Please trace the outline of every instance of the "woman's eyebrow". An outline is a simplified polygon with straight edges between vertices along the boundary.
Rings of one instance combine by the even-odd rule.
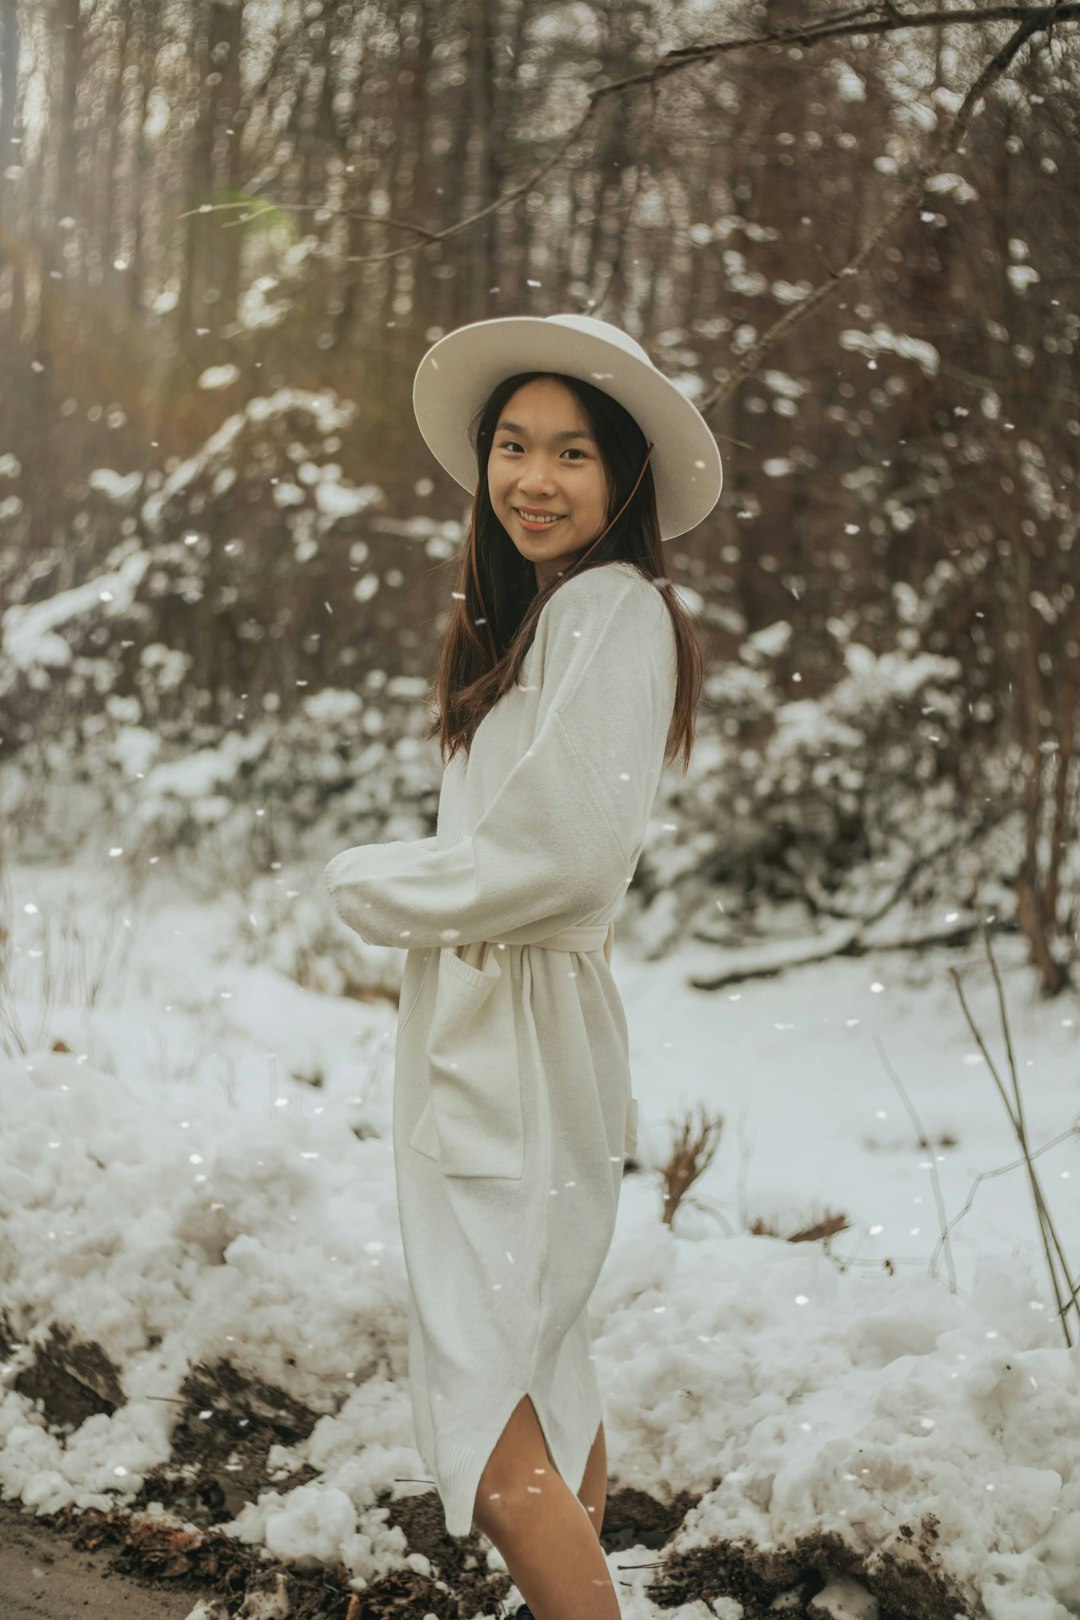
[[[591,442],[595,442],[592,435],[582,430],[568,430],[553,435],[553,440],[557,442],[577,438],[585,439]],[[504,431],[525,434],[526,430],[521,425],[508,421],[501,421],[495,431],[500,432]]]

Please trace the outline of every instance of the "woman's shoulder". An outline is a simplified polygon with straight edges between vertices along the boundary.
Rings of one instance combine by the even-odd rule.
[[[609,665],[625,667],[629,678],[641,665],[666,655],[670,662],[675,656],[675,633],[672,617],[660,591],[635,565],[621,562],[597,566],[565,580],[553,592],[539,614],[534,641],[544,682],[559,670],[576,680],[598,655]]]
[[[610,611],[618,604],[633,604],[634,612],[648,618],[669,617],[662,601],[662,590],[671,587],[667,583],[662,587],[656,585],[633,563],[618,561],[592,567],[565,580],[552,594],[540,616],[560,617],[564,613],[571,614],[576,618],[579,614]]]

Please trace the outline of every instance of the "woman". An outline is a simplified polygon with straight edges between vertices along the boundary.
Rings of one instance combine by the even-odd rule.
[[[716,505],[723,473],[713,436],[699,413],[622,330],[591,316],[558,315],[487,320],[448,333],[420,361],[412,397],[421,434],[441,465],[474,496],[472,521],[434,683],[444,770],[435,836],[346,850],[327,865],[326,885],[342,918],[368,942],[407,949],[397,1038],[393,1128],[400,1218],[409,1282],[409,1370],[418,1450],[435,1477],[451,1536],[467,1535],[475,1523],[497,1547],[536,1620],[614,1620],[620,1610],[599,1539],[607,1483],[602,1414],[589,1346],[587,1305],[613,1235],[624,1157],[637,1146],[625,1015],[611,972],[612,919],[634,873],[663,764],[681,750],[688,764],[702,667],[695,632],[665,577],[660,543],[693,527]]]

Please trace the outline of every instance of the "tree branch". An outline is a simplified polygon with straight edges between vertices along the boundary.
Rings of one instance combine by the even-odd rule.
[[[704,45],[679,48],[668,53],[657,67],[601,87],[594,93],[598,96],[694,65],[749,47],[769,45],[815,44],[825,39],[892,33],[907,29],[1015,21],[1033,25],[1033,30],[1047,29],[1058,21],[1080,21],[1080,4],[1055,1],[1042,6],[1014,3],[954,10],[907,11],[885,0],[878,4],[869,5],[817,22],[792,26],[762,35],[748,35]]]
[[[453,238],[518,200],[535,186],[562,158],[579,137],[596,112],[599,103],[590,99],[590,104],[585,113],[558,146],[553,154],[524,180],[482,209],[446,228],[428,233],[432,242],[441,242]],[[382,262],[399,254],[414,251],[424,243],[413,243],[381,253],[348,256],[344,262],[357,264]],[[409,226],[415,230],[421,227]]]
[[[956,11],[901,12],[891,0],[882,0],[828,19],[759,35],[746,35],[711,44],[677,49],[647,70],[604,84],[589,92],[587,108],[552,154],[525,178],[482,209],[440,230],[409,222],[318,204],[274,204],[281,212],[321,211],[329,215],[368,220],[415,233],[418,240],[380,253],[348,256],[345,263],[376,263],[457,237],[500,210],[512,206],[544,177],[578,141],[594,117],[603,98],[642,85],[653,85],[674,73],[738,50],[802,43],[809,46],[826,39],[874,33],[889,33],[904,29],[979,24],[1021,19],[1021,26],[989,65],[992,69],[1005,52],[1005,65],[1028,37],[1061,21],[1080,21],[1080,0],[1057,0],[1047,5],[1002,4]],[[831,287],[828,282],[788,315],[805,315]],[[878,229],[884,234],[907,205],[907,198]],[[771,331],[783,336],[791,322],[786,318]],[[241,205],[203,205],[202,213]],[[836,280],[857,273],[845,267],[834,274]],[[947,147],[934,148],[934,164]],[[972,90],[981,94],[984,75]],[[876,232],[869,250],[881,239]],[[960,108],[953,130],[965,112]],[[1004,69],[1004,65],[991,75],[996,78]]]
[[[306,212],[331,216],[343,216],[419,233],[425,242],[435,240],[439,233],[427,227],[395,219],[390,216],[355,210],[342,210],[323,203],[297,204],[278,204],[267,198],[253,194],[243,200],[217,204],[201,204],[177,216],[179,221],[193,216],[228,211],[247,210],[237,223],[244,224],[265,214]]]
[[[873,253],[903,215],[912,211],[920,203],[927,180],[947,153],[958,147],[968,127],[976,105],[992,84],[1004,74],[1028,39],[1051,25],[1065,11],[1080,13],[1080,6],[1059,3],[1045,8],[1013,7],[1025,17],[1016,30],[985,65],[969,89],[955,116],[931,145],[899,199],[867,237],[846,264],[828,275],[804,300],[790,309],[760,337],[741,359],[725,381],[698,405],[702,414],[724,400],[754,372],[764,355],[838,288],[840,284],[858,275]],[[966,14],[947,13],[948,19]]]

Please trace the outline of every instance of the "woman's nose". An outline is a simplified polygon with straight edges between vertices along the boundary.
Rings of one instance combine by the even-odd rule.
[[[519,487],[522,493],[526,495],[546,490],[550,491],[555,487],[553,475],[550,470],[541,463],[537,463],[520,471],[519,476]]]

